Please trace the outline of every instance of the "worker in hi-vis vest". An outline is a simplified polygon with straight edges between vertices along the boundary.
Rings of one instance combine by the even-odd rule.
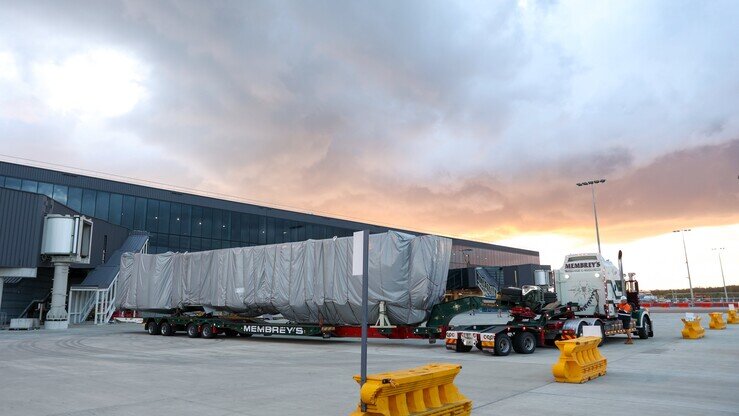
[[[630,330],[631,324],[631,320],[632,306],[627,302],[627,298],[623,295],[620,299],[620,302],[618,306],[618,317],[621,321],[626,332],[628,338],[625,344],[633,344],[631,331]]]

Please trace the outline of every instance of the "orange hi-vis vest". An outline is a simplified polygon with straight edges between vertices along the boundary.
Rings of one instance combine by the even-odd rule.
[[[618,307],[618,314],[621,316],[626,316],[630,317],[631,316],[632,308],[630,304],[629,303],[625,303],[623,304],[619,304]]]

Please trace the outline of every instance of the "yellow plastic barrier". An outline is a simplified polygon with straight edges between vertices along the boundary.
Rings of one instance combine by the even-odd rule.
[[[711,319],[709,323],[709,328],[713,330],[721,330],[726,329],[726,322],[723,321],[723,313],[719,312],[712,312],[714,313],[709,313],[709,315]]]
[[[681,332],[683,338],[688,339],[698,339],[704,337],[705,333],[705,329],[700,325],[701,317],[695,317],[694,320],[686,320],[685,318],[681,318],[685,326]]]
[[[560,356],[558,362],[553,365],[552,370],[556,382],[571,383],[583,383],[587,381],[606,374],[607,360],[600,353],[597,347],[601,340],[600,337],[589,336],[570,340],[564,340],[554,342],[560,351]]]
[[[357,409],[350,416],[439,416],[447,415],[462,416],[471,414],[472,402],[459,392],[453,381],[461,369],[461,365],[437,363],[415,368],[391,372],[368,375],[366,383],[361,387],[360,394],[361,402]],[[367,404],[367,412],[361,412],[361,403]],[[355,375],[354,379],[360,383],[360,375]]]
[[[739,316],[737,316],[737,311],[732,309],[727,311],[727,323],[730,324],[739,324]]]

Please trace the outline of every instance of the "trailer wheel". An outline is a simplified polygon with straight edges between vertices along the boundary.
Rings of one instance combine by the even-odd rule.
[[[160,326],[160,331],[161,335],[165,336],[169,336],[173,335],[175,331],[170,323],[165,321]]]
[[[534,352],[536,348],[536,337],[531,332],[525,331],[519,333],[514,337],[513,342],[513,348],[515,352],[522,354],[530,354]]]
[[[150,321],[147,326],[147,332],[151,335],[158,335],[160,334],[159,329],[159,327],[155,321]]]
[[[203,339],[204,338],[213,338],[215,334],[214,333],[213,328],[211,324],[206,324],[202,325],[202,330],[201,330]]]
[[[496,335],[494,345],[493,353],[497,356],[505,356],[509,355],[511,348],[511,339],[507,334],[501,333]]]
[[[186,330],[189,338],[196,338],[200,336],[200,331],[199,333],[197,324],[193,323],[189,323],[187,326]]]
[[[640,339],[648,339],[651,331],[651,323],[648,317],[644,317],[644,322],[641,329],[640,327],[637,332]]]

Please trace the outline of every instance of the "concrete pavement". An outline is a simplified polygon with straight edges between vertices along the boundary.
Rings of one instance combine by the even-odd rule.
[[[96,415],[100,416],[131,415],[345,415],[353,411],[358,399],[358,386],[352,379],[359,367],[359,342],[355,339],[333,339],[272,337],[191,339],[180,333],[173,337],[149,336],[140,325],[118,324],[102,327],[82,326],[59,332],[40,331],[24,332],[0,331],[0,413],[4,416]],[[623,338],[612,338],[600,349],[608,361],[608,375],[581,385],[553,383],[551,368],[559,353],[555,348],[540,348],[532,355],[489,356],[478,351],[464,354],[445,351],[443,344],[430,345],[424,340],[371,340],[369,351],[370,373],[400,369],[432,362],[460,363],[463,367],[456,384],[474,403],[473,415],[623,415],[625,411],[640,415],[739,415],[739,324],[722,331],[707,330],[706,338],[694,341],[680,339],[681,315],[666,313],[654,316],[656,338],[636,341],[634,346],[623,345]],[[460,316],[457,322],[491,319],[490,315]],[[708,317],[702,316],[707,328]]]

